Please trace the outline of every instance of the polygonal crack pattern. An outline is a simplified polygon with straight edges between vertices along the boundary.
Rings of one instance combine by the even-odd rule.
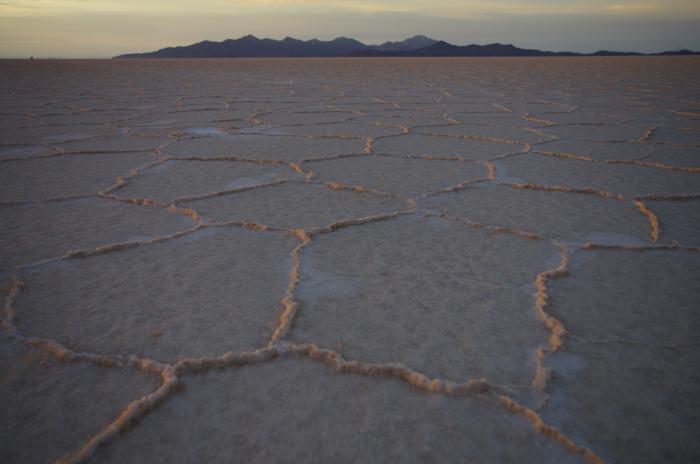
[[[32,60],[0,62],[0,289],[0,364],[4,405],[0,415],[0,462],[329,462],[698,462],[698,296],[700,97],[694,56],[626,59],[428,60],[226,60],[149,62]]]
[[[118,248],[106,252],[80,256],[30,269],[21,277],[25,287],[15,302],[17,327],[23,334],[52,339],[81,351],[143,356],[159,360],[173,361],[180,358],[213,355],[233,350],[250,350],[264,344],[274,328],[273,323],[281,308],[280,301],[284,295],[291,266],[289,256],[299,239],[280,232],[262,233],[244,228],[232,226],[199,230],[173,239],[122,250]],[[56,319],[62,322],[56,328]]]
[[[531,430],[525,422],[512,417],[492,403],[475,398],[425,395],[407,385],[396,382],[382,383],[381,379],[342,375],[309,360],[285,357],[274,362],[243,367],[237,370],[216,371],[183,379],[185,391],[145,418],[138,428],[127,432],[119,443],[99,451],[96,457],[97,462],[114,463],[123,462],[135,454],[147,462],[174,462],[184,458],[196,462],[326,462],[349,463],[358,462],[377,463],[389,461],[414,463],[430,461],[498,462],[511,463],[524,462],[565,463],[577,460]],[[504,443],[501,447],[481,446],[491,442]]]
[[[287,183],[258,189],[252,189],[232,195],[223,195],[181,203],[186,207],[196,211],[205,218],[216,221],[238,221],[258,223],[280,228],[313,230],[326,227],[344,220],[361,220],[362,218],[391,213],[402,208],[407,208],[407,203],[403,199],[366,192],[356,193],[349,189],[341,189],[328,186],[306,183]]]
[[[291,336],[300,343],[314,341],[323,347],[334,348],[346,358],[378,363],[398,361],[434,377],[460,381],[473,378],[529,389],[534,368],[533,354],[546,336],[546,331],[531,310],[534,275],[557,265],[559,260],[558,250],[549,241],[524,239],[504,233],[496,236],[436,217],[406,217],[343,230],[320,237],[301,253],[302,267],[297,295],[299,311]]]
[[[700,379],[697,367],[700,363],[700,342],[697,310],[700,299],[700,256],[672,251],[648,251],[643,254],[626,251],[608,250],[600,253],[583,253],[574,262],[569,277],[551,284],[552,313],[564,323],[570,333],[566,353],[552,358],[551,367],[558,373],[552,384],[552,400],[542,411],[543,417],[572,436],[578,436],[603,458],[615,462],[691,462],[700,458],[700,400],[695,389]],[[607,418],[608,414],[625,417],[627,427],[616,427]]]
[[[115,369],[84,363],[63,363],[38,349],[26,346],[2,334],[0,338],[0,393],[4,401],[0,413],[0,434],[2,445],[0,449],[0,462],[46,463],[67,454],[78,448],[98,430],[112,422],[130,402],[155,390],[160,382],[158,376],[134,369]]]

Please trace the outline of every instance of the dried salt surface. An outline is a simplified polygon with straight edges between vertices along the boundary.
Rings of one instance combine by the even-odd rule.
[[[201,157],[205,158],[224,157],[258,160],[276,160],[290,162],[298,162],[304,160],[332,156],[362,153],[365,144],[364,140],[354,139],[321,138],[301,137],[289,137],[246,134],[233,134],[219,137],[193,138],[176,141],[161,150],[168,155],[179,157]]]
[[[613,112],[587,112],[583,111],[565,112],[538,112],[532,115],[532,117],[548,122],[550,125],[581,124],[601,125],[610,124],[620,124],[630,119],[634,119],[633,113],[625,114],[623,109],[611,109]]]
[[[149,371],[158,378],[157,388],[120,397],[119,382],[106,376],[98,398],[121,410],[98,423],[82,418],[90,432],[64,448],[58,434],[32,435],[50,421],[24,413],[18,439],[9,444],[2,433],[0,448],[70,463],[85,462],[95,454],[123,462],[221,460],[318,460],[368,461],[419,460],[494,462],[618,462],[646,460],[645,449],[655,461],[697,461],[696,389],[697,341],[669,348],[667,342],[621,343],[581,336],[584,329],[619,330],[621,322],[599,321],[601,312],[569,318],[593,296],[615,301],[616,289],[599,285],[599,278],[577,273],[585,259],[622,249],[632,258],[672,256],[657,266],[611,267],[605,279],[625,282],[624,298],[655,291],[655,284],[664,284],[663,303],[670,308],[697,307],[695,269],[685,265],[697,253],[697,153],[700,110],[695,57],[613,58],[266,60],[0,60],[0,210],[10,215],[10,236],[26,238],[18,248],[17,268],[2,270],[1,335],[37,348],[58,369],[81,370],[70,378],[87,379],[40,406],[48,417],[59,418],[70,394],[94,383],[82,371],[113,372],[118,379]],[[661,318],[640,299],[637,326],[670,341],[677,317]],[[71,231],[89,249],[37,265],[27,261],[61,252],[63,238]],[[576,280],[581,285],[570,312],[549,294],[556,285]],[[363,384],[371,398],[360,407],[347,403]],[[69,217],[53,232],[41,214]],[[358,257],[372,254],[392,260],[362,262],[346,244],[357,244]],[[262,224],[212,224],[204,220],[235,218]],[[149,150],[145,153],[100,154],[105,149]],[[302,329],[314,334],[305,344],[293,344]],[[58,149],[62,144],[85,151],[67,157]],[[669,438],[660,439],[654,424],[668,425]],[[23,407],[32,406],[18,391],[9,396]],[[469,223],[473,215],[494,220],[494,225]],[[202,218],[191,207],[211,208],[212,218]],[[271,182],[298,175],[294,184],[264,185]],[[274,377],[281,391],[264,389]],[[472,320],[457,311],[466,307],[474,311]],[[278,231],[263,224],[307,230]],[[691,311],[686,326],[697,333]],[[302,408],[288,400],[305,396]],[[526,232],[533,226],[544,239]],[[667,398],[680,397],[677,409]],[[685,275],[676,280],[674,265]]]
[[[121,153],[119,154],[82,155],[67,155],[41,159],[7,161],[0,164],[0,202],[4,203],[55,199],[96,194],[99,191],[110,186],[116,177],[128,174],[133,169],[147,165],[157,159],[153,155],[146,153]]]
[[[700,179],[696,173],[653,168],[645,166],[622,164],[600,164],[584,160],[566,159],[530,154],[495,161],[497,178],[516,183],[533,184],[549,187],[561,187],[573,189],[589,189],[623,196],[627,198],[668,197],[700,194]]]
[[[78,125],[107,124],[111,124],[126,120],[133,116],[132,111],[125,111],[95,110],[85,112],[81,111],[76,113],[62,114],[49,114],[41,116],[42,123],[46,125],[64,125],[67,127]]]
[[[632,123],[595,125],[575,125],[555,126],[543,128],[543,132],[550,134],[557,138],[564,139],[613,142],[636,141],[644,137],[645,132],[649,128],[645,123],[631,122]]]
[[[120,126],[131,127],[143,125],[151,125],[155,123],[167,127],[175,127],[177,128],[190,127],[194,125],[228,123],[235,125],[240,122],[242,126],[247,117],[236,111],[229,109],[185,109],[162,112],[148,113],[132,119],[119,123]]]
[[[393,125],[363,124],[350,122],[346,123],[309,124],[286,126],[273,126],[274,133],[282,135],[309,136],[363,137],[378,137],[390,135],[398,135],[404,133],[403,128]],[[268,133],[273,131],[265,131]]]
[[[152,150],[167,142],[167,138],[146,137],[142,137],[127,135],[114,135],[103,137],[93,137],[74,141],[54,143],[58,148],[68,153],[74,152],[81,153],[94,153],[125,152],[136,152]]]
[[[532,309],[535,276],[559,263],[559,250],[547,241],[534,241],[506,234],[493,235],[439,218],[405,217],[342,230],[316,238],[301,254],[302,267],[298,291],[299,313],[292,330],[293,340],[318,342],[323,347],[336,348],[344,357],[369,362],[401,362],[430,376],[459,381],[484,378],[498,384],[529,388],[534,370],[534,352],[548,336]]]
[[[263,233],[237,227],[221,227],[205,229],[179,238],[129,249],[70,259],[30,270],[21,278],[24,287],[15,300],[16,324],[20,332],[26,335],[56,340],[76,351],[141,355],[163,360],[219,354],[232,350],[248,350],[264,345],[281,310],[280,302],[286,291],[290,266],[289,257],[298,240],[291,236],[275,232]]]
[[[375,124],[398,127],[416,128],[430,126],[441,126],[455,123],[445,118],[443,113],[428,114],[428,113],[417,113],[406,114],[406,112],[400,112],[400,113],[384,111],[379,111],[371,115],[367,114],[354,120],[356,122],[363,122],[369,124]]]
[[[303,163],[303,169],[313,171],[318,179],[324,182],[335,182],[345,185],[362,187],[411,197],[456,186],[466,182],[488,178],[488,171],[485,165],[454,160],[430,160],[415,158],[401,158],[385,156],[365,156],[354,158],[344,158]]]
[[[61,256],[71,251],[92,249],[117,242],[152,239],[158,236],[167,235],[191,228],[196,224],[190,217],[173,214],[163,209],[152,206],[133,205],[97,198],[88,198],[61,202],[24,204],[0,206],[0,222],[3,226],[0,230],[0,269]]]
[[[374,153],[383,154],[409,156],[427,156],[476,160],[488,160],[523,151],[525,145],[508,142],[474,139],[433,135],[417,135],[408,134],[399,136],[379,139],[374,144]]]
[[[535,132],[522,129],[479,124],[461,124],[455,125],[417,128],[414,132],[420,134],[458,136],[489,139],[498,141],[499,140],[517,143],[536,143],[546,141],[553,138],[536,130]]]
[[[697,147],[700,147],[700,133],[698,128],[677,128],[661,127],[656,129],[650,139],[652,142],[661,142],[686,145]]]
[[[551,283],[552,313],[562,321],[570,332],[564,351],[551,357],[551,366],[557,373],[551,385],[552,399],[541,411],[544,419],[590,448],[608,462],[694,462],[700,459],[700,398],[697,393],[700,357],[697,310],[700,299],[700,255],[680,252],[643,252],[602,250],[594,252],[583,252],[576,259],[568,277]],[[620,417],[624,424],[610,419]]]
[[[269,462],[292,463],[305,462],[370,463],[393,462],[496,462],[511,463],[530,462],[557,463],[580,462],[532,431],[523,420],[510,415],[492,400],[477,397],[452,397],[427,395],[399,382],[339,374],[326,366],[308,360],[286,357],[267,364],[248,366],[232,371],[212,372],[184,379],[185,389],[144,419],[138,428],[125,434],[111,446],[98,450],[94,460],[106,463],[125,462],[135,455],[148,462]]]
[[[11,340],[4,334],[0,334],[0,394],[3,400],[0,416],[0,461],[6,463],[42,463],[51,462],[73,451],[98,430],[113,421],[131,401],[156,389],[159,382],[158,377],[133,369],[123,370],[106,368],[85,363],[63,363],[40,351]]]
[[[633,202],[625,202],[583,193],[555,192],[547,192],[530,189],[518,189],[507,185],[485,184],[478,184],[461,191],[428,198],[420,202],[419,207],[440,212],[481,225],[517,229],[545,237],[580,243],[594,241],[599,243],[629,245],[644,245],[650,238],[650,226],[645,216],[638,211]]]
[[[654,144],[651,154],[641,159],[641,162],[652,165],[660,164],[666,167],[680,167],[684,169],[691,168],[696,172],[700,171],[700,148],[684,146],[679,146],[664,144]]]
[[[32,158],[34,157],[47,155],[57,153],[57,150],[52,148],[39,145],[31,145],[27,144],[25,145],[18,145],[0,146],[0,160],[7,159]]]
[[[208,220],[250,222],[280,228],[310,230],[329,226],[334,223],[346,220],[358,220],[366,217],[392,213],[401,209],[407,209],[408,205],[406,201],[399,198],[377,195],[366,191],[361,194],[317,184],[294,182],[254,189],[192,201],[182,202],[181,206],[192,209]]]
[[[661,230],[660,237],[662,242],[667,243],[674,241],[686,246],[695,247],[700,247],[700,199],[685,201],[656,201],[648,203],[648,207],[658,218],[661,225]]]
[[[296,125],[317,124],[338,123],[348,121],[354,118],[355,115],[351,112],[335,111],[273,111],[261,117],[266,123],[276,125]]]
[[[649,155],[655,151],[655,146],[650,144],[620,142],[616,143],[595,142],[570,140],[556,140],[538,146],[534,149],[539,153],[554,155],[565,157],[588,159],[599,161],[622,160],[636,160]]]
[[[303,178],[303,174],[296,172],[285,164],[263,164],[251,162],[238,162],[210,160],[205,162],[173,159],[139,172],[139,176],[130,177],[123,186],[111,193],[121,198],[147,198],[165,202],[171,202],[177,199],[195,197],[208,194],[252,187],[288,179]]]
[[[37,144],[37,143],[52,144],[62,142],[86,139],[92,137],[114,135],[118,129],[114,127],[99,125],[52,125],[46,126],[34,124],[28,127],[21,127],[10,129],[0,131],[0,139],[3,145]],[[70,121],[70,116],[67,116],[67,122]]]

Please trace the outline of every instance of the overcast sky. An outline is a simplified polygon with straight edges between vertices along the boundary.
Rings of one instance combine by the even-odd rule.
[[[700,50],[700,0],[637,1],[633,0],[428,0],[105,0],[0,0],[0,57],[108,57],[128,52],[150,51],[172,45],[184,45],[204,40],[220,40],[239,37],[247,34],[280,39],[285,37],[330,39],[340,36],[352,37],[367,43],[378,43],[388,40],[401,40],[418,33],[457,44],[502,42],[529,48],[590,52],[601,49],[648,52],[685,48]]]

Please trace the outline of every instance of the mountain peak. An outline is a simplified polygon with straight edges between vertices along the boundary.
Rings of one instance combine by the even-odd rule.
[[[360,56],[428,56],[481,57],[497,56],[501,57],[518,56],[579,56],[583,54],[567,52],[552,52],[519,48],[511,44],[494,43],[485,45],[468,45],[460,46],[437,40],[421,35],[416,35],[399,42],[388,42],[378,45],[366,45],[354,39],[342,36],[331,40],[299,40],[288,36],[281,40],[269,39],[261,39],[253,35],[249,34],[237,39],[229,39],[219,42],[205,40],[188,46],[169,47],[153,52],[122,55],[116,58],[234,58],[257,57],[337,57]],[[641,55],[638,53],[607,51],[603,50],[589,55],[602,56]],[[686,50],[657,53],[654,55],[694,55],[700,53]]]

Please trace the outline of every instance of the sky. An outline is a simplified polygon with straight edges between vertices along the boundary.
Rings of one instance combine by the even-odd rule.
[[[461,45],[473,43],[511,43],[521,47],[557,51],[591,52],[602,49],[649,52],[686,48],[700,50],[700,0],[372,0],[0,0],[0,58],[28,57],[105,58],[124,53],[150,51],[169,46],[185,45],[204,40],[221,40],[249,35],[279,39],[289,36],[301,39],[330,39],[341,36],[351,37],[368,44],[399,40],[419,34]]]

